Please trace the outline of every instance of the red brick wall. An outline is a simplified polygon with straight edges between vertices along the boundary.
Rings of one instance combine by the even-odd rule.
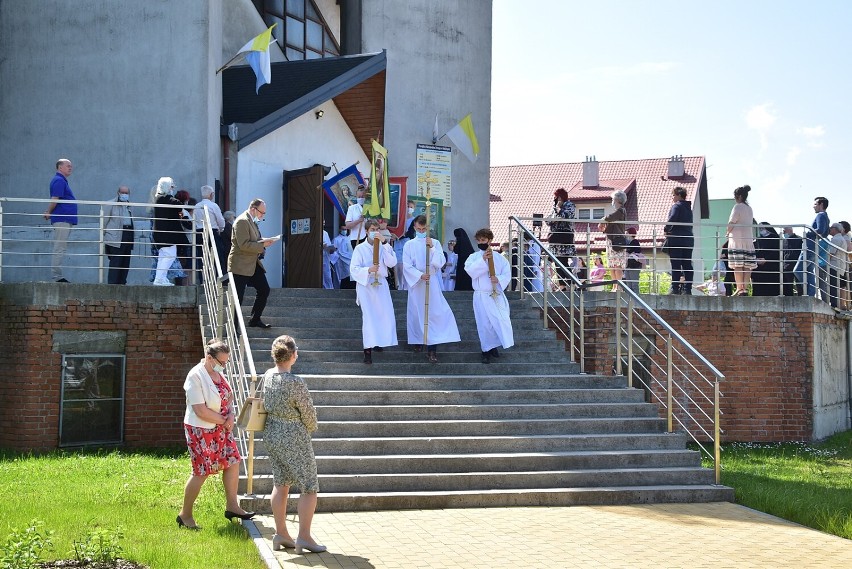
[[[128,302],[117,300],[70,300],[52,305],[0,302],[0,340],[4,347],[4,360],[8,367],[0,384],[0,447],[41,450],[58,447],[59,438],[59,409],[62,354],[53,350],[53,334],[57,331],[124,331],[126,335],[126,358],[124,436],[126,445],[133,447],[173,446],[184,443],[182,420],[185,410],[185,398],[182,386],[187,372],[200,358],[201,350],[197,307],[192,303],[171,304],[160,302]]]
[[[722,441],[795,441],[810,440],[813,433],[814,328],[819,325],[845,327],[846,323],[826,314],[806,311],[748,311],[743,303],[735,310],[697,310],[684,302],[685,309],[655,307],[655,311],[726,376],[721,385]],[[615,359],[614,342],[615,317],[612,307],[597,306],[586,311],[586,373],[610,374]],[[701,373],[706,369],[696,358],[675,359],[678,368],[687,370],[694,385],[685,384],[682,390],[675,390],[675,398],[695,416],[695,405],[689,400],[703,401],[702,394],[712,401],[714,391],[686,361],[691,362]],[[666,346],[664,338],[658,338],[650,352],[654,355],[644,364],[650,367],[654,363],[661,368],[655,372],[664,383]],[[653,385],[653,392],[665,400],[663,386]],[[702,440],[707,438],[692,424],[689,430]],[[712,433],[712,421],[701,420],[702,427]],[[702,403],[711,416],[712,404]],[[579,353],[575,353],[575,361],[579,361]]]

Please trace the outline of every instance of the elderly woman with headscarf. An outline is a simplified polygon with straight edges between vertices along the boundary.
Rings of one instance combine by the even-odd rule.
[[[184,206],[175,196],[175,185],[171,177],[163,177],[158,180],[154,195],[153,243],[157,250],[158,259],[155,278],[153,284],[157,286],[174,286],[167,278],[168,271],[177,256],[177,246],[188,244],[181,220],[183,216],[181,207],[163,207],[166,206]]]
[[[598,230],[605,232],[607,239],[607,258],[611,279],[620,281],[623,277],[623,272],[627,262],[627,242],[624,223],[626,216],[625,206],[627,201],[627,196],[624,191],[618,190],[611,194],[612,204],[614,211],[602,219]]]
[[[547,223],[550,229],[549,242],[549,249],[566,268],[573,265],[572,259],[576,253],[574,242],[574,232],[573,221],[576,216],[576,207],[568,198],[567,190],[560,188],[554,192],[554,201],[552,217],[558,219]],[[569,277],[565,271],[558,269],[563,285],[567,284]]]

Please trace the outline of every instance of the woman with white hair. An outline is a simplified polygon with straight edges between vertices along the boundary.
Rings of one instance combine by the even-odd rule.
[[[155,201],[153,225],[153,241],[157,251],[158,258],[155,278],[153,282],[154,286],[174,286],[167,278],[169,269],[176,258],[178,245],[187,245],[187,239],[181,221],[183,215],[181,207],[162,207],[167,205],[172,206],[183,206],[181,202],[174,197],[175,185],[171,177],[163,177],[158,180],[155,190]]]
[[[598,230],[605,232],[607,239],[607,258],[611,280],[621,280],[627,260],[627,241],[625,233],[624,221],[626,220],[626,213],[625,206],[628,198],[624,191],[616,190],[611,197],[614,211],[602,219]]]

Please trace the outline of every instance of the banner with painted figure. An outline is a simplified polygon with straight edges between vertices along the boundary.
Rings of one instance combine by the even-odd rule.
[[[372,140],[372,152],[373,156],[371,172],[370,189],[370,195],[365,205],[365,214],[369,217],[376,218],[380,217],[389,220],[391,216],[391,204],[388,174],[388,151],[380,144],[376,140]]]
[[[364,184],[363,178],[357,169],[355,163],[321,184],[325,194],[340,214],[345,217],[347,212],[350,200],[356,199],[356,194],[358,187]]]

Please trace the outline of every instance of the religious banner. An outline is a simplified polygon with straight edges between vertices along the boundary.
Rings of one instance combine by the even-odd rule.
[[[364,184],[364,180],[354,164],[345,169],[338,174],[323,182],[322,186],[326,196],[340,214],[345,217],[349,204],[350,200],[356,198],[356,193],[359,186]]]
[[[387,227],[391,232],[401,238],[406,230],[407,210],[407,177],[389,177],[391,215]]]
[[[443,244],[444,222],[443,201],[433,197],[430,201],[430,220],[429,235],[433,238],[438,239]],[[409,196],[409,201],[414,203],[414,217],[421,215],[426,215],[426,198],[421,196]]]
[[[418,144],[416,156],[417,188],[416,195],[426,197],[428,183],[431,196],[442,200],[443,206],[451,207],[451,165],[452,151],[451,147]]]
[[[391,206],[389,188],[387,150],[375,140],[371,140],[373,157],[371,170],[370,189],[370,194],[365,204],[364,209],[366,215],[373,218],[382,218],[388,220],[391,216]]]

